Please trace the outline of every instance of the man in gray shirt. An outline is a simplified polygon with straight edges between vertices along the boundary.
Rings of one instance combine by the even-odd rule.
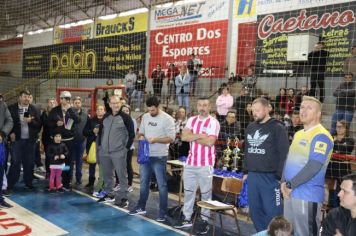
[[[154,173],[157,179],[159,191],[159,196],[160,200],[159,205],[159,214],[157,221],[162,222],[166,220],[166,216],[168,197],[166,174],[166,167],[169,144],[173,142],[175,138],[175,124],[173,118],[159,108],[160,103],[157,97],[151,97],[147,99],[146,104],[148,108],[148,113],[144,114],[142,120],[139,131],[139,139],[142,140],[146,139],[149,143],[150,157],[149,163],[144,164],[140,164],[140,197],[137,206],[128,213],[131,215],[139,215],[146,214],[146,209],[145,211],[146,204],[149,194],[149,184],[152,172]]]

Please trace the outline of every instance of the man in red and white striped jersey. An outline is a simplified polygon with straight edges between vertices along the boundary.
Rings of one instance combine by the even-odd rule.
[[[208,98],[199,98],[197,105],[197,108],[199,115],[190,117],[182,133],[182,140],[185,141],[190,142],[190,149],[187,161],[185,166],[183,175],[184,189],[184,202],[183,213],[185,217],[174,227],[179,228],[186,228],[192,226],[191,215],[192,217],[196,193],[198,186],[199,186],[202,200],[211,200],[212,190],[213,168],[215,162],[216,152],[214,144],[218,137],[220,129],[220,125],[218,121],[210,115],[210,103]],[[199,233],[203,234],[208,232],[209,226],[206,220],[210,213],[208,210],[202,210],[203,223]]]

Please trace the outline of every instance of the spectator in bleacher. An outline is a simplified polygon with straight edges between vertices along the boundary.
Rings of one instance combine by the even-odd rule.
[[[225,140],[229,138],[232,140],[233,140],[237,137],[239,140],[241,137],[240,127],[240,123],[236,118],[236,113],[233,111],[228,111],[224,121],[223,120],[220,124],[221,129],[220,130],[219,139]]]
[[[269,114],[270,110],[269,103],[265,98],[256,98],[252,104],[253,117],[255,121],[249,125],[245,131],[244,154],[245,152],[244,165],[244,180],[247,179],[248,187],[248,198],[251,217],[257,232],[267,229],[269,222],[276,216],[281,215],[283,210],[279,182],[282,175],[283,167],[288,150],[289,145],[288,140],[287,133],[281,122],[271,118]]]
[[[182,133],[182,140],[189,142],[191,148],[189,152],[188,158],[184,167],[183,175],[184,193],[185,194],[184,199],[183,213],[184,217],[174,226],[177,228],[187,228],[192,226],[192,221],[191,217],[193,213],[196,196],[196,192],[199,186],[202,201],[211,200],[212,196],[213,168],[215,161],[215,143],[219,135],[220,125],[216,119],[210,116],[210,103],[208,98],[199,98],[197,105],[197,109],[200,115],[189,118],[187,124]],[[210,211],[202,208],[202,215],[203,221],[198,230],[198,234],[206,234],[210,228],[206,218],[210,215]]]
[[[344,177],[341,185],[341,189],[338,195],[340,202],[340,207],[333,209],[328,213],[326,218],[323,220],[321,229],[320,230],[320,236],[347,236],[356,235],[356,178],[356,174],[351,174]]]
[[[353,117],[356,105],[356,90],[355,81],[353,81],[353,76],[355,76],[351,73],[347,73],[344,77],[344,82],[341,83],[336,89],[333,94],[334,97],[336,97],[336,109],[332,116],[331,133],[332,134],[336,133],[335,132],[336,122],[339,120],[345,120],[349,123],[351,124]]]
[[[180,73],[178,68],[176,67],[174,63],[170,63],[166,76],[167,78],[168,96],[167,97],[169,104],[173,104],[175,102],[176,94],[176,87],[175,80],[176,78],[179,74]]]
[[[151,97],[145,102],[149,112],[143,115],[139,130],[139,140],[146,140],[150,143],[149,148],[150,156],[150,160],[148,163],[140,165],[140,196],[137,205],[128,213],[131,215],[141,215],[146,214],[146,204],[149,194],[149,186],[151,178],[151,174],[154,173],[158,182],[159,196],[159,215],[156,220],[160,222],[166,221],[166,217],[168,200],[167,182],[166,175],[166,168],[169,144],[173,142],[175,138],[175,128],[174,119],[166,113],[160,109],[160,100],[156,97]]]
[[[90,149],[94,141],[96,142],[97,137],[99,133],[100,127],[102,127],[102,124],[105,113],[105,107],[101,105],[98,105],[96,109],[96,115],[87,120],[87,122],[83,131],[83,134],[86,138],[86,153],[89,154]],[[99,177],[97,187],[94,192],[94,196],[95,196],[102,190],[103,186],[103,177],[102,168],[100,168],[99,160],[99,156],[97,154],[96,158],[97,162],[95,163],[89,163],[89,179],[88,183],[85,187],[90,187],[94,186],[95,180],[95,172],[96,164],[99,164]],[[96,145],[98,145],[97,142]]]
[[[284,116],[285,112],[285,110],[288,98],[286,93],[286,89],[285,88],[281,88],[279,89],[279,93],[276,97],[275,102],[275,111],[279,113],[280,115]]]
[[[248,103],[245,109],[241,115],[240,113],[240,117],[241,117],[239,121],[240,121],[241,129],[241,137],[244,141],[245,139],[245,131],[247,127],[250,123],[254,121],[254,119],[252,111],[252,103]]]
[[[137,78],[135,84],[135,89],[132,95],[132,98],[136,97],[137,100],[135,112],[139,112],[142,107],[142,102],[145,91],[147,80],[146,75],[145,77],[144,72],[143,70],[139,70]]]
[[[71,190],[71,183],[73,171],[73,163],[75,156],[75,140],[74,142],[75,134],[75,126],[81,121],[74,109],[71,105],[71,93],[68,91],[62,91],[60,95],[60,104],[52,109],[49,113],[48,122],[50,129],[51,136],[56,129],[60,130],[62,136],[62,140],[67,146],[69,150],[69,156],[65,160],[65,165],[69,167],[69,171],[62,171],[62,178],[63,188],[66,192]]]
[[[152,73],[151,77],[152,79],[152,83],[154,94],[154,96],[159,97],[161,96],[162,87],[163,85],[163,81],[165,77],[165,73],[161,70],[161,65],[159,64],[157,64],[156,68]]]
[[[40,146],[40,138],[38,137],[35,144],[35,150],[34,154],[35,168],[36,166],[35,170],[40,172],[45,173],[46,171],[44,167],[41,159]],[[33,105],[36,109],[40,111],[40,115],[42,113],[40,105],[33,103],[34,99],[32,94],[30,94],[29,99],[29,104]],[[33,176],[34,179],[38,179],[38,177],[34,175]],[[42,121],[41,123],[41,129],[42,127]]]
[[[248,90],[250,98],[251,97],[256,97],[257,95],[257,86],[256,88],[257,82],[257,77],[255,74],[254,68],[250,66],[249,66],[247,70],[247,76],[244,77],[242,82],[242,86],[246,89]]]
[[[353,45],[351,49],[351,56],[347,58],[344,62],[344,65],[343,70],[345,74],[350,73],[356,74],[356,45]]]
[[[107,194],[105,197],[99,199],[98,202],[115,202],[114,204],[123,208],[129,205],[127,193],[128,188],[127,169],[127,152],[132,146],[135,134],[132,118],[121,110],[122,102],[118,96],[112,96],[109,101],[110,101],[111,112],[106,114],[105,118],[103,120],[102,128],[99,132],[98,141],[98,154],[100,158],[100,164],[103,172],[104,182],[104,189]],[[113,170],[115,170],[120,181],[120,188],[118,192],[112,193],[111,191],[113,187]]]
[[[74,163],[75,162],[76,171],[75,177],[76,175],[76,184],[81,186],[82,182],[82,159],[85,148],[85,136],[83,135],[83,131],[87,122],[88,118],[89,120],[89,115],[82,108],[82,98],[78,96],[73,99],[73,107],[79,119],[79,121],[75,126],[74,148],[74,152],[75,152],[73,159]]]
[[[332,158],[329,163],[327,168],[326,177],[326,181],[329,183],[333,183],[327,186],[333,186],[333,188],[329,190],[329,206],[333,208],[339,206],[339,203],[337,198],[337,194],[340,189],[341,178],[346,175],[351,173],[351,168],[350,161],[346,160],[342,160],[337,158]],[[334,144],[333,153],[349,155],[353,152],[355,145],[354,138],[350,137],[349,128],[349,124],[345,120],[337,121],[336,128],[336,135],[334,135]]]
[[[176,92],[177,97],[179,106],[184,106],[187,112],[188,114],[190,110],[189,100],[190,98],[189,97],[191,82],[191,77],[189,73],[187,71],[187,67],[184,65],[183,64],[180,68],[180,74],[175,78]]]
[[[2,192],[4,173],[5,169],[5,165],[7,165],[7,154],[8,154],[6,142],[7,142],[7,137],[12,129],[14,124],[13,121],[11,114],[7,106],[3,100],[3,98],[1,94],[0,95],[0,208],[8,208],[12,207],[11,205],[7,203],[3,197],[3,190]]]
[[[47,154],[47,148],[49,144],[53,141],[51,137],[49,122],[49,114],[52,109],[57,105],[55,98],[48,98],[47,101],[47,105],[40,117],[42,125],[42,134],[41,139],[44,149],[45,157],[45,161],[46,177],[49,177],[50,171],[49,164],[50,166],[50,161]]]
[[[218,115],[218,120],[219,122],[223,122],[225,119],[226,115],[229,110],[233,105],[234,100],[232,95],[230,94],[228,85],[225,83],[224,83],[220,86],[219,91],[219,95],[216,100],[216,104]]]
[[[297,132],[294,136],[284,168],[281,188],[284,199],[284,215],[294,226],[294,233],[297,235],[318,235],[318,231],[320,222],[321,207],[324,200],[324,189],[326,168],[331,156],[333,147],[333,142],[332,137],[328,131],[320,124],[321,116],[321,102],[314,97],[304,96],[300,109],[300,118],[304,129]]]
[[[302,100],[303,96],[309,96],[309,91],[307,86],[303,86],[302,85],[301,90],[297,95],[296,98],[296,102],[295,106],[297,110],[299,110]]]
[[[191,96],[195,96],[196,91],[196,87],[198,82],[199,71],[201,70],[202,66],[202,64],[198,56],[193,53],[190,56],[189,60],[187,62],[187,67],[189,74],[191,78],[191,84],[190,88],[191,88],[190,94]]]
[[[137,78],[137,77],[133,70],[133,67],[130,67],[128,74],[125,75],[124,84],[125,82],[126,90],[126,95],[128,99],[128,103],[129,105],[131,104],[131,100],[132,94],[133,93],[135,89],[135,85]]]
[[[34,188],[32,183],[33,179],[34,160],[35,150],[35,144],[41,128],[40,111],[35,107],[29,103],[30,91],[24,90],[19,93],[18,102],[8,107],[13,121],[14,125],[9,135],[11,143],[11,165],[8,174],[8,189],[11,190],[18,181],[20,176],[21,164],[23,168],[23,178],[27,189],[31,190]]]
[[[290,143],[291,145],[294,136],[296,132],[303,129],[303,126],[300,120],[299,110],[294,110],[291,116],[291,124],[287,127],[288,137]]]
[[[235,103],[235,107],[237,115],[238,121],[247,120],[244,118],[247,105],[248,104],[252,104],[253,98],[252,99],[249,95],[248,89],[242,88],[240,92],[240,96],[236,98]]]
[[[178,108],[175,119],[175,124],[176,138],[173,144],[172,143],[170,148],[171,152],[171,156],[172,156],[174,160],[182,156],[188,156],[189,148],[189,143],[181,140],[182,131],[186,125],[187,121],[187,116],[185,108],[181,106],[181,107]]]
[[[325,77],[325,73],[327,60],[329,56],[329,52],[325,50],[324,49],[325,46],[323,42],[318,42],[315,46],[314,50],[308,54],[308,62],[310,66],[311,79],[310,82],[311,87],[310,91],[310,95],[315,97],[316,95],[316,87],[318,84],[319,88],[320,102],[322,103],[324,102],[325,94],[325,87],[324,89],[325,83],[324,81]]]
[[[294,93],[294,89],[293,88],[289,88],[287,94],[287,99],[286,103],[285,114],[287,114],[289,116],[291,115],[295,106],[296,102],[296,97]]]
[[[132,164],[132,158],[135,147],[133,143],[127,153],[127,173],[128,183],[128,187],[127,191],[130,192],[134,191],[133,190],[132,184],[133,182],[133,173],[134,175]],[[131,117],[134,127],[135,134],[136,136],[137,127],[137,123],[135,119],[131,116],[131,110],[129,106],[127,105],[125,105],[121,108],[123,112],[124,112]]]

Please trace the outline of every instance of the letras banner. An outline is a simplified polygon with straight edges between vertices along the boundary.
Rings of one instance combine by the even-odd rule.
[[[345,59],[350,56],[350,48],[355,42],[355,29],[356,18],[355,20],[356,5],[344,4],[333,5],[331,8],[319,7],[287,12],[283,12],[258,16],[257,41],[257,63],[264,67],[269,67],[282,68],[286,66],[287,46],[288,34],[293,33],[312,33],[320,36],[320,40],[326,44],[325,48],[329,53],[329,57],[327,61],[327,75],[343,74],[343,64]]]
[[[141,32],[97,39],[92,39],[80,42],[70,43],[33,48],[24,49],[23,54],[23,78],[31,78],[45,75],[49,77],[66,78],[122,78],[128,71],[131,66],[136,70],[145,68],[146,38],[146,32]]]
[[[226,44],[228,21],[226,20],[219,21],[174,28],[170,29],[153,30],[150,34],[150,51],[149,76],[157,64],[161,64],[163,69],[166,69],[170,63],[174,63],[179,66],[186,63],[192,53],[199,56],[199,58],[202,62],[201,77],[210,77],[219,78],[224,77],[226,56]]]

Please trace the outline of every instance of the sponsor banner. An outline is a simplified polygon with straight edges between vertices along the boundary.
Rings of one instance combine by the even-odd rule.
[[[169,7],[154,7],[151,12],[151,16],[150,23],[151,29],[157,29],[174,27],[216,21],[228,19],[229,5],[229,1],[223,0],[206,0],[204,1],[200,1],[184,4],[175,4]]]
[[[120,16],[113,19],[107,20],[96,19],[95,23],[94,36],[95,38],[99,38],[111,36],[128,34],[147,31],[147,22],[148,14],[146,13],[137,14],[128,16]]]
[[[173,29],[163,29],[150,31],[150,48],[149,77],[157,64],[161,64],[163,69],[167,69],[170,63],[174,63],[179,66],[186,63],[192,53],[198,56],[202,63],[202,68],[200,71],[200,77],[206,77],[219,78],[224,77],[226,62],[226,44],[228,25],[228,20],[223,20],[221,21],[199,24],[187,27],[177,27]]]
[[[72,26],[74,27],[66,28],[62,28],[58,27],[58,26],[54,28],[54,39],[53,37],[54,44],[66,43],[71,42],[75,42],[85,40],[92,38],[93,24],[85,24],[87,25]]]
[[[97,39],[91,39],[80,42],[69,43],[26,49],[23,52],[23,78],[29,78],[41,76],[65,78],[119,78],[124,76],[128,71],[130,67],[134,67],[135,70],[145,68],[146,36],[146,32],[135,33]]]
[[[285,11],[287,10],[291,11],[292,10],[302,9],[320,6],[343,3],[350,3],[350,0],[254,0],[252,1],[256,1],[256,11],[257,15],[272,13]],[[245,1],[247,0],[242,0]]]
[[[356,5],[352,5],[348,4],[343,4],[333,5],[333,8],[328,8],[322,7],[298,10],[258,16],[257,41],[257,62],[263,67],[271,67],[282,68],[286,66],[287,46],[288,34],[293,33],[310,33],[319,35],[321,41],[325,43],[326,49],[330,53],[327,63],[326,74],[339,74],[343,73],[343,63],[346,58],[350,56],[350,48],[355,42],[354,36],[356,21],[355,17]]]
[[[0,235],[7,236],[23,236],[30,235],[39,236],[44,234],[50,236],[61,235],[68,234],[68,232],[55,225],[32,212],[26,209],[12,201],[8,199],[6,200],[14,206],[13,208],[5,209],[0,209]]]
[[[235,18],[250,18],[255,16],[256,14],[256,1],[258,0],[235,0],[234,9],[234,14]]]

